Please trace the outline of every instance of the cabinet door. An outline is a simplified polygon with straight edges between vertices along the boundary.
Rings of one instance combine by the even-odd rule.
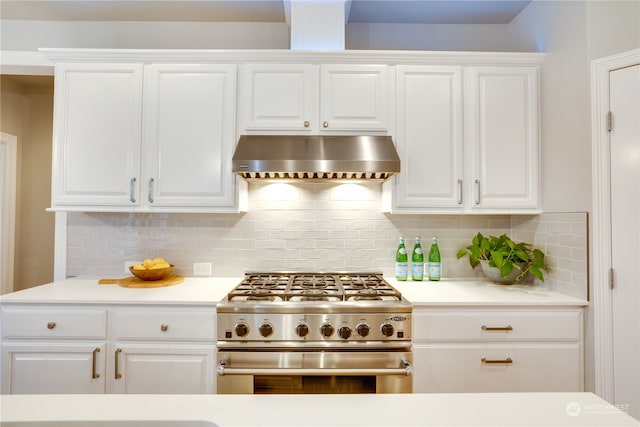
[[[582,349],[580,343],[493,344],[466,343],[441,345],[435,344],[414,344],[414,375],[413,392],[583,392],[582,371]]]
[[[86,342],[83,343],[4,343],[2,347],[2,394],[74,394],[105,393],[105,347],[104,342]]]
[[[321,65],[320,72],[321,79],[320,84],[320,126],[322,131],[379,131],[384,132],[389,129],[388,116],[390,97],[389,93],[391,72],[388,66],[384,65]]]
[[[463,122],[462,67],[419,66],[398,66],[396,71],[397,93],[397,131],[396,144],[401,158],[402,170],[395,179],[394,188],[394,208],[427,208],[431,210],[448,209],[461,210],[463,205]]]
[[[55,74],[55,103],[52,184],[52,206],[136,206],[139,201],[141,126],[142,64],[57,64]]]
[[[235,109],[236,65],[188,65],[154,64],[145,67],[144,124],[144,179],[142,183],[144,202],[156,207],[203,207],[232,206],[234,202],[234,177],[231,171],[231,159],[235,142]]]
[[[214,371],[215,345],[188,345],[171,343],[153,344],[118,343],[110,352],[113,357],[109,370],[111,381],[110,393],[145,394],[206,394],[215,392]]]
[[[539,208],[539,137],[538,110],[538,71],[536,67],[469,67],[467,78],[467,145],[470,157],[471,171],[468,199],[472,201],[470,205],[472,210],[495,209],[534,210]]]
[[[312,129],[318,129],[318,68],[308,64],[246,64],[242,71],[243,76],[240,91],[240,97],[242,116],[240,130],[246,132],[259,131],[292,131],[292,133],[310,133]]]

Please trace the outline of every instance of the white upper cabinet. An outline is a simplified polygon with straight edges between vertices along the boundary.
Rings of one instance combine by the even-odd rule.
[[[187,65],[156,64],[145,67],[143,133],[144,171],[142,187],[146,192],[144,196],[149,206],[160,207],[185,207],[232,206],[234,202],[233,185],[234,176],[231,171],[231,158],[235,141],[235,98],[236,76],[235,65]]]
[[[470,207],[475,211],[502,209],[510,209],[535,210],[539,208],[539,140],[538,97],[538,72],[536,67],[470,67],[467,74],[467,146],[469,146],[471,179],[474,187],[470,196],[473,202]]]
[[[321,65],[320,70],[320,110],[319,125],[323,131],[373,131],[384,132],[389,129],[388,117],[389,105],[391,101],[389,91],[391,71],[387,65]]]
[[[202,64],[106,64],[61,64],[56,65],[55,126],[53,173],[52,208],[62,210],[109,211],[172,211],[233,210],[235,205],[235,179],[231,171],[231,159],[235,136],[236,65]]]
[[[389,130],[388,116],[392,83],[390,67],[385,65],[345,64],[340,65],[284,64],[245,64],[243,70],[240,91],[240,109],[242,113],[240,133],[269,133],[312,134],[337,132],[344,133],[360,131],[365,132],[385,132]]]
[[[55,71],[54,130],[52,177],[52,203],[53,207],[70,206],[132,206],[138,203],[138,181],[140,177],[142,90],[143,68],[141,64],[58,64]]]
[[[462,67],[448,66],[398,66],[396,72],[397,80],[397,129],[395,141],[401,160],[401,172],[396,178],[394,197],[396,208],[434,208],[461,209],[463,201],[463,122]]]
[[[311,119],[318,116],[318,68],[308,64],[245,64],[242,71],[243,75],[240,96],[241,109],[244,113],[243,122],[245,131],[282,130],[286,131],[311,132]]]
[[[397,117],[396,142],[401,158],[401,173],[384,184],[384,211],[401,213],[538,213],[540,208],[539,193],[539,129],[538,106],[538,68],[534,66],[463,66],[397,66]]]

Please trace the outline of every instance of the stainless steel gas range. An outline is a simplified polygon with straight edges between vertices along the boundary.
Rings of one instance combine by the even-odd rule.
[[[217,306],[217,393],[398,393],[412,392],[411,304],[378,273],[359,273],[329,272],[317,273],[281,272],[275,273],[247,273],[244,278]]]

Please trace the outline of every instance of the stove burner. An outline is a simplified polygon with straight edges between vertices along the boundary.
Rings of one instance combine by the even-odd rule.
[[[374,289],[363,289],[356,291],[353,295],[351,299],[352,299],[356,301],[369,300],[382,300],[382,298],[378,292]]]
[[[322,276],[318,277],[314,276],[309,277],[307,276],[302,276],[299,278],[295,278],[293,284],[298,284],[301,288],[308,289],[323,288],[327,288],[333,280],[333,278],[329,276],[328,277]]]

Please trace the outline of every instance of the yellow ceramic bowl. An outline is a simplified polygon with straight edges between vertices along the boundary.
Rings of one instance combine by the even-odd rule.
[[[129,267],[130,272],[136,277],[142,280],[147,281],[155,281],[163,279],[167,277],[172,273],[174,266],[172,263],[169,267],[156,269],[140,270],[134,270],[133,266]]]

